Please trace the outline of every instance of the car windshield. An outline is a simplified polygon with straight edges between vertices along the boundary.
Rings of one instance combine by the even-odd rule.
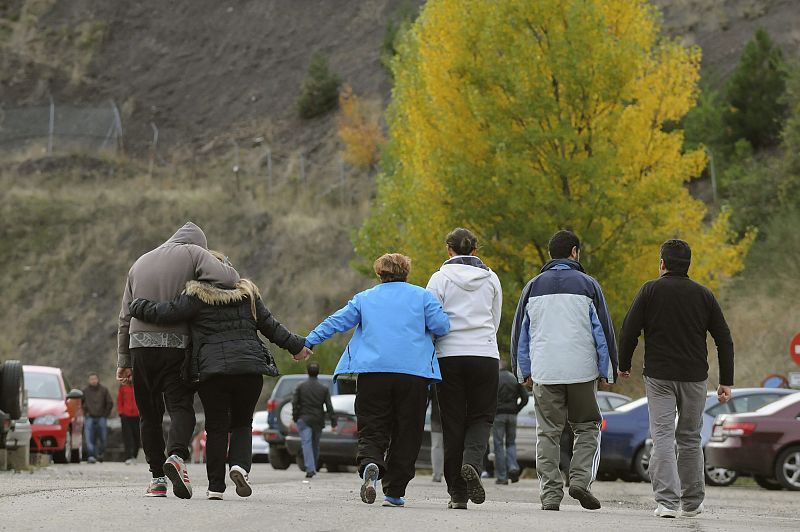
[[[769,404],[757,410],[758,414],[773,415],[781,411],[785,408],[792,407],[800,403],[800,393],[794,393],[779,400]]]
[[[58,375],[46,373],[28,373],[26,372],[24,376],[26,390],[29,398],[48,399],[58,400],[63,399],[63,395],[61,386]]]
[[[627,412],[635,409],[647,403],[647,397],[643,397],[638,399],[622,405],[618,407],[615,411],[620,412]]]

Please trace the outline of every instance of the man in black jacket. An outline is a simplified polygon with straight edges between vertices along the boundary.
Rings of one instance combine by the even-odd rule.
[[[301,439],[303,455],[306,471],[306,478],[311,478],[316,474],[320,447],[320,436],[325,424],[325,411],[329,415],[332,429],[336,427],[337,423],[331,400],[330,390],[327,386],[319,382],[318,378],[320,367],[318,363],[312,361],[307,367],[308,379],[296,387],[292,400],[293,418],[298,427]]]
[[[493,438],[495,461],[496,484],[508,485],[510,479],[513,484],[519,480],[520,470],[516,457],[516,443],[517,415],[529,401],[529,394],[513,374],[507,368],[505,361],[500,361],[500,370],[498,382],[498,392],[497,407],[493,427]]]
[[[734,354],[732,338],[719,304],[711,291],[687,277],[692,255],[688,243],[681,240],[668,240],[661,246],[660,278],[644,284],[632,304],[623,324],[620,346],[619,371],[621,377],[630,378],[632,357],[642,329],[645,333],[644,374],[648,404],[651,436],[654,443],[649,467],[657,508],[654,515],[661,517],[695,516],[703,512],[704,490],[704,463],[700,434],[706,397],[708,374],[707,332],[711,334],[717,346],[719,365],[719,385],[717,391],[719,402],[724,403],[730,399],[734,373]]]
[[[88,384],[83,390],[84,434],[88,455],[87,462],[91,464],[98,461],[102,462],[107,442],[107,421],[112,411],[114,405],[113,400],[108,389],[100,383],[98,374],[93,372],[88,375]]]

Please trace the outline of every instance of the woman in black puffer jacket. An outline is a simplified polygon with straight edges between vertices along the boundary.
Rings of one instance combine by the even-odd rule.
[[[261,299],[257,286],[247,279],[243,279],[232,289],[222,289],[205,282],[189,281],[184,292],[171,302],[152,302],[145,299],[136,299],[129,305],[132,316],[149,323],[162,324],[188,322],[191,328],[192,354],[189,373],[192,380],[198,382],[198,391],[205,410],[207,438],[206,451],[209,499],[221,500],[225,489],[225,471],[226,455],[230,466],[230,478],[236,485],[236,494],[245,497],[253,493],[248,481],[252,458],[252,416],[264,382],[262,375],[278,375],[270,353],[258,336],[259,331],[270,341],[292,353],[294,360],[306,359],[311,353],[304,345],[306,339],[290,332],[274,318]],[[220,260],[227,261],[223,255],[214,253]]]

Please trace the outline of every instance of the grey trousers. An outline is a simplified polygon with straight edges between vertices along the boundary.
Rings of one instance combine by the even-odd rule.
[[[570,484],[589,490],[596,476],[600,454],[600,426],[602,418],[596,399],[597,381],[590,381],[583,383],[546,385],[534,384],[533,391],[537,421],[536,469],[540,482],[540,496],[542,504],[559,504],[563,498],[563,479],[559,468],[561,435],[568,421],[575,437],[569,475]]]
[[[649,473],[656,502],[672,510],[694,510],[703,502],[705,493],[703,452],[701,446],[701,431],[706,400],[707,381],[695,382],[686,382],[663,380],[645,377],[646,390],[653,447],[649,465]]]
[[[498,480],[508,480],[509,472],[514,471],[519,473],[519,466],[517,461],[516,452],[517,414],[502,414],[498,413],[495,417],[492,433],[495,458],[495,475]]]

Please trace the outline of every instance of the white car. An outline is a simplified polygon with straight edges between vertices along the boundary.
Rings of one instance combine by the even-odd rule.
[[[265,438],[265,432],[268,427],[268,411],[256,411],[253,416],[252,433],[252,454],[253,462],[269,462],[269,444]]]

